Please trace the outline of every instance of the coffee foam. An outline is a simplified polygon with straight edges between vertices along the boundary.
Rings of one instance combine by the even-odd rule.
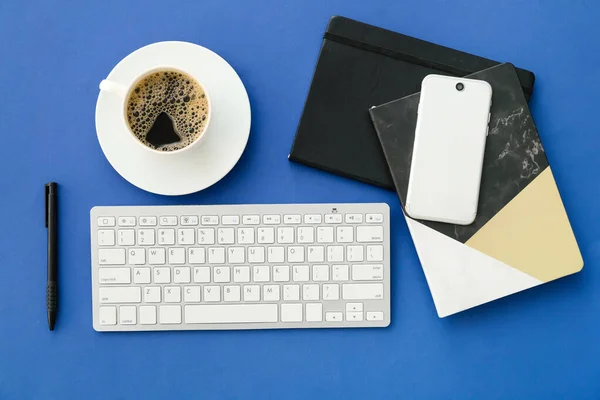
[[[209,107],[205,92],[195,79],[188,75],[176,70],[164,69],[149,74],[139,80],[131,92],[127,101],[126,117],[130,128],[134,135],[146,146],[162,151],[173,151],[187,147],[196,140],[204,131],[208,118]],[[157,117],[163,112],[167,113],[173,122],[174,128],[181,139],[179,142],[156,147],[147,140],[147,136]]]

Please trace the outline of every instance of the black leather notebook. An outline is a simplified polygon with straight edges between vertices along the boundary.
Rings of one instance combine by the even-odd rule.
[[[464,76],[499,64],[496,62],[342,17],[333,17],[329,22],[309,92],[289,157],[291,161],[299,162],[320,169],[389,189],[395,188],[368,113],[369,108],[418,92],[423,78],[433,73],[457,76]],[[533,93],[534,73],[517,68],[517,76],[527,99]]]

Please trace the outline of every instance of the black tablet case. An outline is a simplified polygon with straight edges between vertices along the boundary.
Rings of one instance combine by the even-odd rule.
[[[422,79],[432,73],[457,76],[464,76],[499,64],[496,62],[342,17],[332,17],[327,28],[317,65],[289,158],[294,161],[327,171],[389,189],[395,188],[368,113],[369,108],[419,91]],[[533,91],[534,75],[528,71],[516,69],[525,96],[529,98]]]
[[[492,86],[493,92],[489,133],[486,144],[477,216],[473,224],[466,226],[419,220],[423,224],[464,244],[471,237],[542,172],[549,166],[548,162],[525,97],[522,92],[514,65],[506,63],[468,76],[469,78],[487,81]],[[371,109],[370,114],[393,178],[403,209],[406,200],[420,93],[417,93]]]

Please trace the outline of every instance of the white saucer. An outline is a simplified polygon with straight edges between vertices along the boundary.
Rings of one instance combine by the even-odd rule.
[[[96,130],[101,147],[109,162],[120,175],[135,186],[153,193],[167,195],[180,195],[192,193],[205,189],[222,179],[235,165],[245,149],[250,131],[251,113],[248,95],[240,78],[231,66],[217,54],[201,46],[185,42],[159,42],[140,48],[119,62],[110,73],[107,79],[128,86],[138,74],[155,67],[178,67],[196,76],[206,89],[211,101],[212,113],[204,142],[180,154],[162,155],[149,151],[141,146],[123,122],[122,100],[114,94],[100,91],[96,107]]]

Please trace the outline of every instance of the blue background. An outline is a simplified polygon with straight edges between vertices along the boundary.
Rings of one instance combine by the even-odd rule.
[[[600,3],[592,0],[422,1],[223,1],[30,1],[2,0],[0,8],[0,399],[269,398],[443,398],[504,399],[600,398],[600,208],[598,110],[600,91]],[[395,194],[286,161],[329,17],[335,13],[535,71],[537,79],[531,107],[587,266],[581,273],[442,320],[438,318]],[[275,203],[284,202],[387,202],[392,208],[392,325],[387,329],[347,330],[307,330],[100,334],[92,330],[89,225],[89,209],[96,205]],[[94,112],[99,83],[120,59],[141,46],[161,40],[182,40],[201,44],[221,54],[237,71],[248,89],[253,115],[251,137],[242,159],[226,178],[206,191],[172,199],[143,192],[122,179],[104,158],[95,135]],[[46,231],[43,224],[43,183],[52,180],[60,183],[60,311],[56,332],[48,332],[45,309]]]

